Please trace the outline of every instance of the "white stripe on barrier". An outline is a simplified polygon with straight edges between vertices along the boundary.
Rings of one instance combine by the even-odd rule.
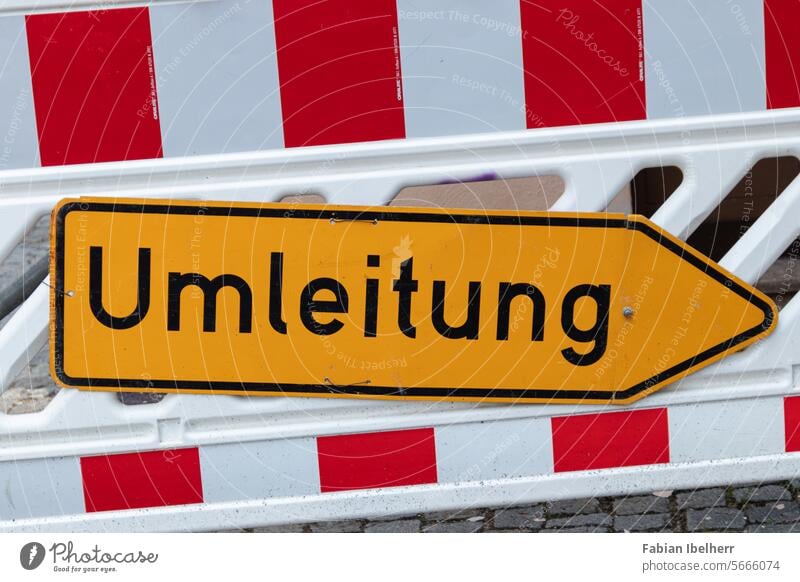
[[[525,98],[524,94],[520,12],[518,1],[487,3],[465,2],[461,0],[437,0],[421,4],[413,0],[398,0],[398,13],[405,108],[406,134],[408,138],[521,129],[525,128]]]
[[[25,16],[15,16],[0,17],[0,170],[19,168],[39,167],[39,154],[28,51],[25,27]]]
[[[288,497],[318,494],[320,490],[316,442],[314,438],[295,438],[243,443],[234,443],[200,447],[200,458],[203,483],[204,499],[208,503],[275,497]]]
[[[445,425],[436,428],[435,433],[439,482],[444,483],[512,478],[553,473],[552,439],[549,418],[521,418],[521,419],[488,421],[483,423],[472,423]]]
[[[766,106],[765,53],[763,0],[738,0],[734,2],[718,2],[683,0],[644,0],[644,31],[647,72],[647,112],[650,119],[764,110]]]
[[[173,157],[200,154],[274,149],[284,147],[272,7],[269,1],[240,2],[233,0],[215,2],[158,4],[151,7],[150,11],[162,132],[165,156]]]
[[[61,515],[80,515],[84,513],[83,489],[78,460],[76,457],[50,457],[52,458],[12,461],[0,463],[0,489],[3,493],[0,497],[0,523],[16,520]]]
[[[669,418],[671,462],[692,462],[740,457],[755,457],[783,452],[785,448],[784,421],[781,398],[771,397],[744,401],[730,401],[710,402],[670,408]]]

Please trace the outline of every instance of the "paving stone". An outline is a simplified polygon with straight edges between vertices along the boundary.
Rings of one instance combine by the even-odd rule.
[[[163,393],[141,393],[119,392],[117,395],[117,399],[123,404],[129,406],[133,406],[158,403],[167,395]]]
[[[463,520],[469,518],[483,515],[486,510],[481,508],[466,508],[464,509],[456,509],[444,511],[433,512],[425,514],[426,520],[431,521],[448,521]]]
[[[289,524],[285,525],[279,525],[254,528],[247,530],[253,533],[302,533],[306,530],[304,524]]]
[[[765,485],[761,486],[741,488],[734,489],[733,493],[735,498],[738,503],[758,502],[785,500],[791,499],[791,495],[786,488],[780,485]]]
[[[726,490],[723,488],[711,488],[677,493],[676,498],[679,509],[702,509],[719,506],[724,506],[726,502]]]
[[[621,498],[614,501],[613,505],[614,511],[617,515],[629,515],[649,513],[664,513],[670,511],[670,506],[669,499],[660,498],[650,495],[651,496],[629,497]]]
[[[422,531],[426,533],[472,533],[480,531],[483,526],[483,521],[474,522],[463,520],[465,521],[445,521],[431,524],[422,528]]]
[[[570,517],[556,518],[548,519],[545,525],[546,529],[553,529],[565,527],[601,526],[612,526],[612,519],[610,515],[603,513],[595,513],[597,514],[579,515],[575,515]]]
[[[792,524],[759,524],[748,526],[746,529],[747,532],[762,533],[800,533],[800,524],[796,523]]]
[[[28,361],[16,378],[9,383],[8,388],[0,397],[0,411],[9,414],[23,414],[37,412],[44,409],[57,392],[58,388],[50,377],[49,370],[48,350],[44,347]]]
[[[671,519],[671,514],[660,514],[634,515],[616,516],[614,519],[614,531],[640,532],[645,531],[660,531],[669,527]]]
[[[722,507],[703,510],[687,510],[687,527],[688,531],[715,531],[743,529],[746,525],[745,515],[739,510],[732,508],[720,508]]]
[[[10,415],[15,414],[23,414],[37,412],[43,410],[51,400],[53,395],[49,390],[24,388],[17,386],[13,386],[0,395],[0,411]]]
[[[363,532],[364,528],[361,522],[351,521],[339,521],[335,522],[322,522],[310,524],[310,531],[314,533],[354,533]]]
[[[50,377],[49,373],[43,374],[32,374],[23,373],[10,384],[10,387],[18,387],[23,389],[36,390],[44,390],[50,395],[55,393],[58,389]]]
[[[552,501],[547,503],[547,508],[549,516],[568,515],[578,514],[580,513],[587,514],[599,512],[600,508],[599,501],[595,498],[589,498],[589,499],[567,500]]]
[[[553,530],[549,530],[548,533],[609,533],[611,530],[607,527],[599,527],[586,526],[582,527],[573,527],[561,528]]]
[[[750,505],[744,510],[748,520],[752,523],[785,523],[789,522],[800,521],[800,505],[794,501],[782,501],[774,503],[760,506]]]
[[[386,514],[384,515],[376,515],[371,517],[368,521],[371,522],[396,521],[404,519],[412,519],[419,518],[421,514],[404,514],[400,515],[396,514]]]
[[[407,520],[399,520],[384,522],[380,522],[369,524],[365,529],[365,533],[415,533],[420,531],[420,520],[416,519],[409,519]]]
[[[544,506],[539,505],[537,506],[511,508],[495,512],[494,520],[494,527],[500,529],[540,529],[544,526],[545,518],[545,511]]]

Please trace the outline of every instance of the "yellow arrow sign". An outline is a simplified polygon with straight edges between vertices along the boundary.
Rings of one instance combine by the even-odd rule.
[[[51,362],[53,376],[64,386],[94,390],[521,402],[630,403],[769,334],[776,324],[777,312],[772,300],[642,217],[622,215],[443,210],[97,199],[63,200],[53,213]]]

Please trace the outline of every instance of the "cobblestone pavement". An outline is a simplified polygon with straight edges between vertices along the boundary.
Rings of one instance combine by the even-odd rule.
[[[399,518],[343,521],[261,528],[244,531],[273,532],[481,532],[709,532],[715,531],[758,532],[800,532],[800,474],[796,480],[743,487],[717,487],[687,491],[667,491],[638,496],[608,497],[543,503],[518,507],[478,509],[421,514]],[[45,407],[58,389],[49,377],[47,350],[42,350],[32,360],[6,392],[0,396],[0,412],[19,414],[34,412]],[[29,265],[47,252],[48,240],[46,222],[42,222],[26,239],[25,249],[19,247],[0,267],[0,289],[21,271],[23,265]]]
[[[449,533],[476,532],[536,532],[545,533],[568,532],[800,532],[800,479],[792,481],[741,487],[720,487],[676,492],[668,491],[638,496],[595,498],[553,502],[499,509],[467,509],[460,511],[431,513],[384,520],[358,520],[260,528],[244,531],[267,532],[356,532],[379,533],[424,532]]]

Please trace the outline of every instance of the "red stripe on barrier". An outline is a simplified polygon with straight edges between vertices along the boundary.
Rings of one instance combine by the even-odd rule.
[[[203,493],[198,448],[182,449],[83,457],[80,460],[86,511],[91,512],[203,503]]]
[[[436,483],[437,475],[434,433],[432,428],[322,437],[317,438],[320,481],[322,493],[338,491]]]
[[[289,147],[379,140],[405,137],[397,14],[395,0],[273,0],[285,146]]]
[[[652,464],[669,463],[669,442],[668,413],[666,408],[551,418],[555,472],[575,471]]]
[[[162,157],[162,147],[156,100],[156,92],[148,8],[120,9],[33,15],[25,17],[41,160],[42,166],[153,158]]]
[[[589,0],[572,0],[566,5],[562,0],[521,0],[522,45],[525,76],[526,119],[528,128],[559,126],[642,119],[646,117],[643,58],[642,0],[618,0],[612,3]]]
[[[767,108],[770,109],[800,106],[800,0],[765,0],[764,13],[765,23]]]
[[[784,398],[784,414],[785,436],[785,448],[786,452],[800,452],[800,395],[793,397],[788,397]]]

